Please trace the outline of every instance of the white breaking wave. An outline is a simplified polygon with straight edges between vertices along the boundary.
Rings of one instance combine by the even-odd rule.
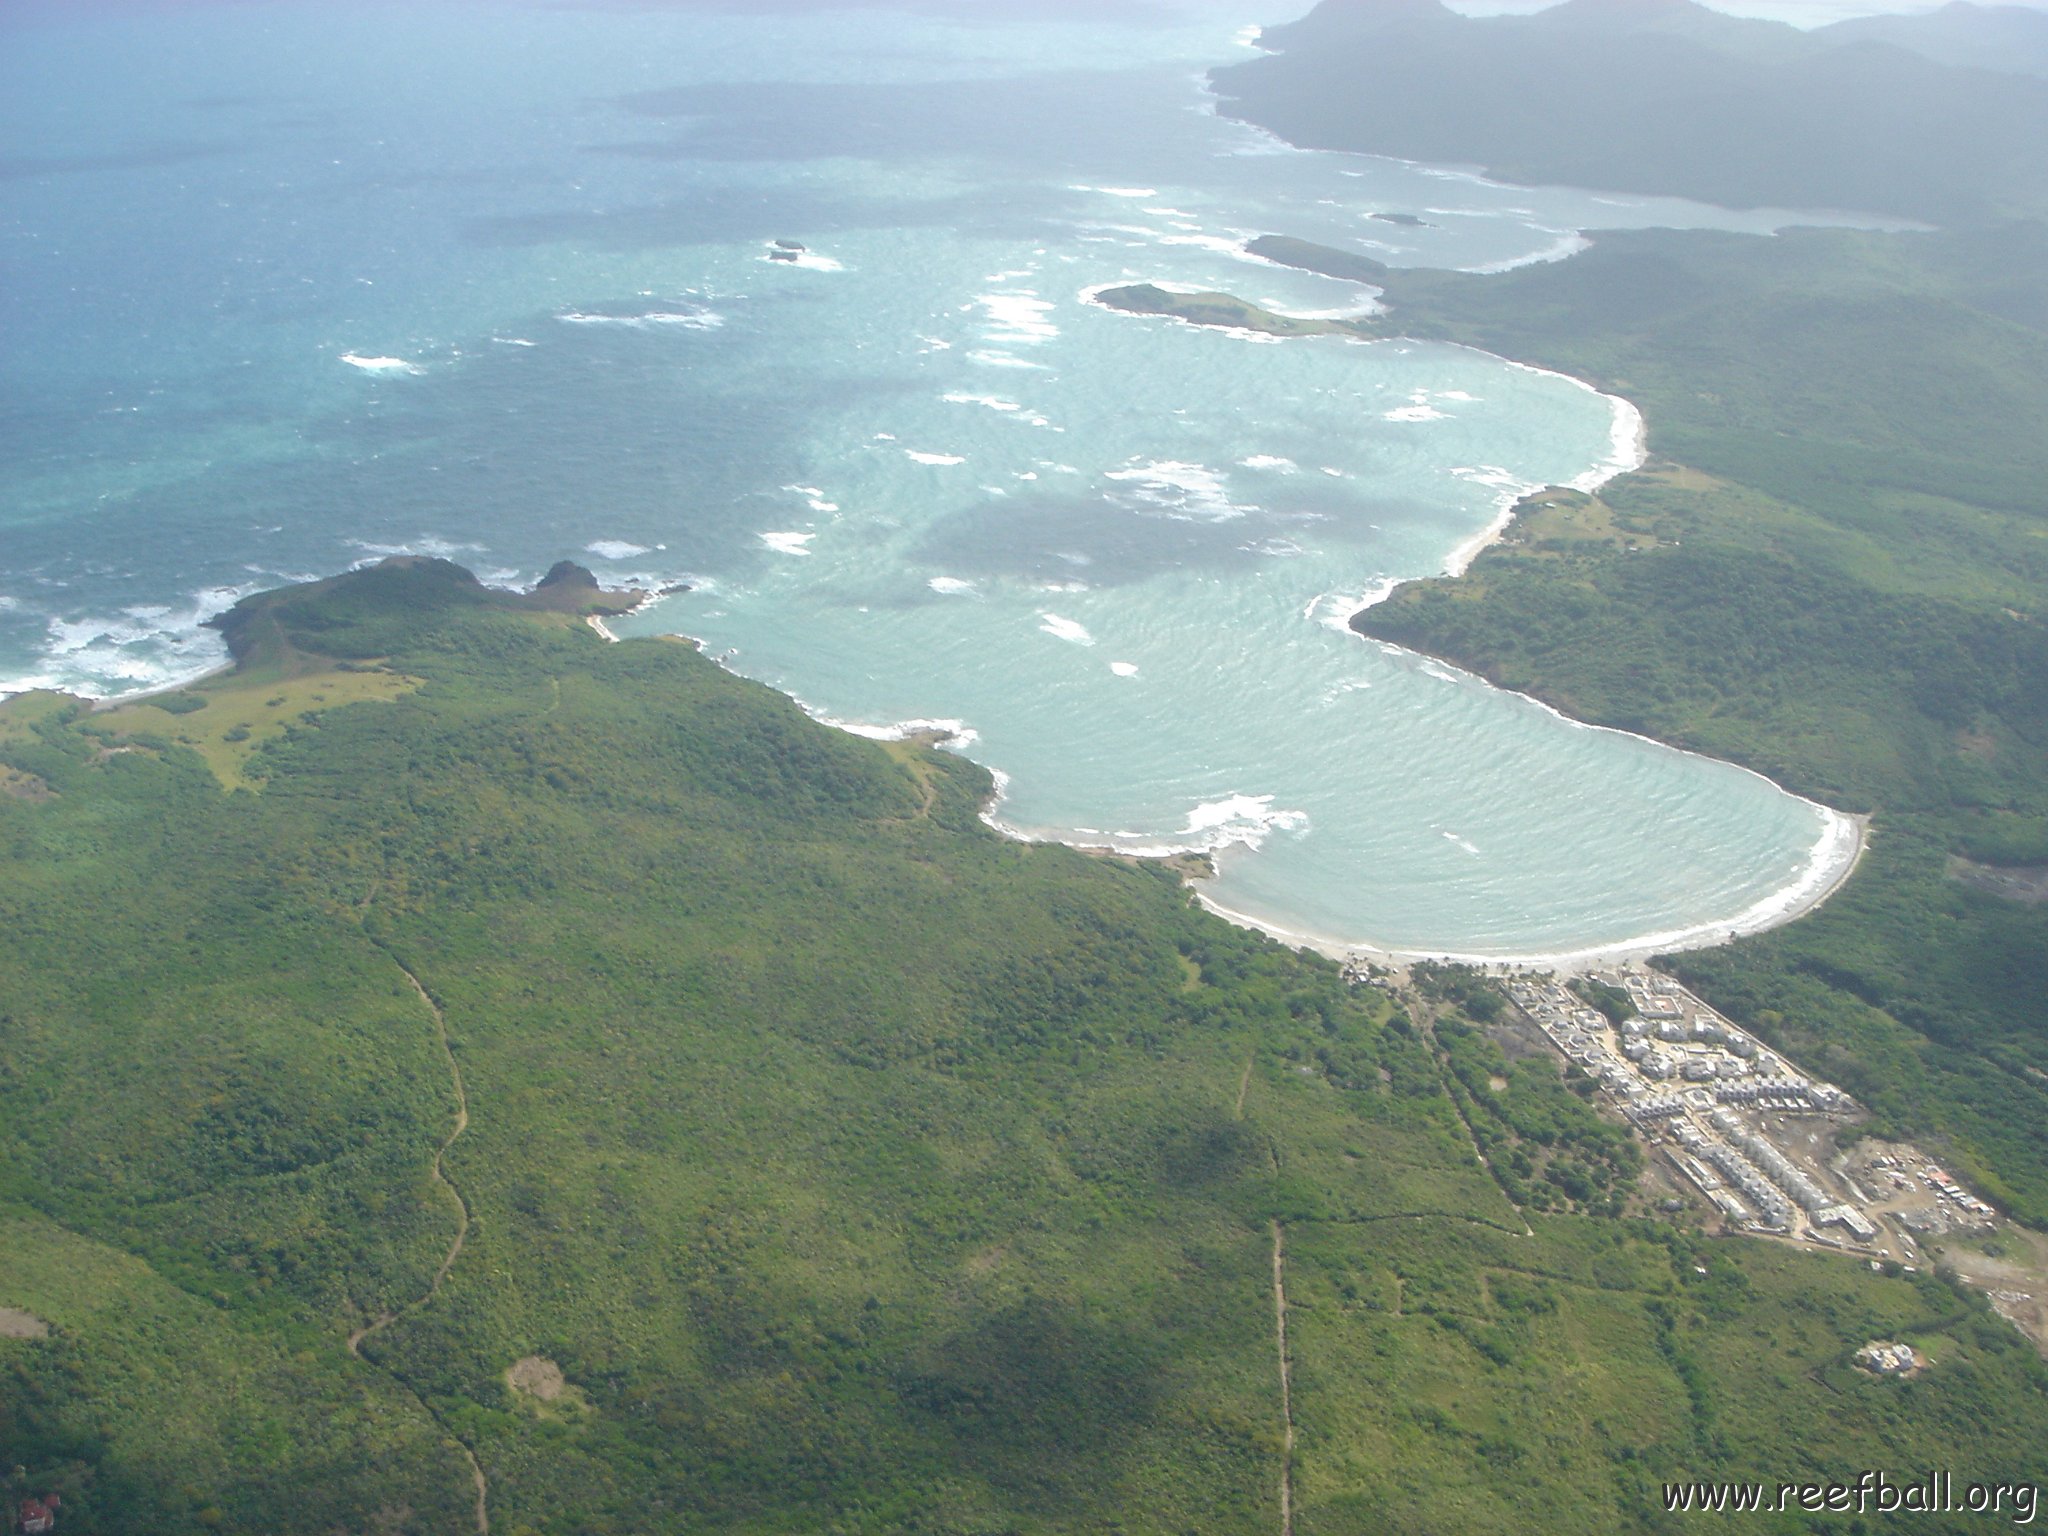
[[[967,353],[968,360],[982,366],[1039,371],[1049,371],[1048,365],[996,350],[983,349]]]
[[[615,326],[633,329],[668,327],[692,330],[714,330],[725,324],[723,316],[707,310],[650,311],[639,315],[608,315],[572,310],[556,315],[558,321],[568,324],[592,326]]]
[[[1445,574],[1456,577],[1464,573],[1479,553],[1496,541],[1512,521],[1515,508],[1521,499],[1542,488],[1539,484],[1518,477],[1500,466],[1461,466],[1450,470],[1452,476],[1496,491],[1494,516],[1482,529],[1456,546],[1446,558],[1443,568]]]
[[[779,553],[800,556],[809,556],[812,552],[807,546],[816,538],[815,533],[789,531],[761,532],[758,537],[765,546]]]
[[[1106,479],[1133,487],[1126,495],[1140,505],[1139,509],[1176,520],[1221,522],[1242,516],[1253,508],[1233,502],[1225,492],[1222,474],[1199,464],[1181,461],[1152,461],[1105,473]]]
[[[1055,305],[1028,291],[991,293],[979,296],[973,301],[985,310],[988,328],[987,339],[998,343],[1036,345],[1055,338],[1060,334],[1059,328],[1047,318],[1057,309]]]
[[[1115,675],[1121,678],[1136,678],[1139,674],[1139,667],[1134,663],[1118,661],[1110,663],[1110,671]]]
[[[823,514],[835,513],[841,510],[839,504],[829,501],[821,488],[803,485],[789,485],[783,487],[784,490],[805,497],[811,510]]]
[[[991,395],[981,395],[963,392],[950,392],[941,397],[946,403],[976,405],[1002,413],[1014,413],[1022,410],[1020,403]]]
[[[390,557],[424,557],[453,560],[461,556],[484,552],[485,546],[477,543],[449,541],[433,534],[408,543],[386,544],[351,538],[344,542],[363,552],[364,558],[358,565],[373,563],[377,560]]]
[[[639,557],[652,552],[650,548],[620,540],[596,540],[585,545],[586,552],[609,561],[617,561]]]
[[[954,466],[967,462],[964,456],[928,452],[916,450],[904,449],[906,456],[920,464],[935,466]]]
[[[245,597],[275,583],[268,580],[208,588],[190,595],[185,605],[133,605],[112,617],[50,618],[46,627],[47,641],[34,673],[0,682],[0,695],[51,687],[94,698],[153,691],[194,680],[223,666],[230,660],[223,640],[205,624]]]
[[[1256,470],[1265,470],[1288,475],[1299,473],[1299,465],[1289,458],[1271,455],[1255,455],[1239,462],[1239,467]]]
[[[1551,244],[1535,252],[1490,263],[1459,269],[1474,274],[1500,274],[1523,267],[1561,261],[1590,248],[1592,242],[1584,235],[1576,231],[1544,231],[1557,237]]]
[[[416,375],[423,373],[424,369],[406,359],[386,356],[367,356],[351,352],[340,355],[340,361],[365,372],[376,374],[393,373]]]
[[[941,576],[932,578],[926,583],[930,590],[941,595],[954,596],[972,596],[979,595],[977,586],[973,581],[954,577]]]
[[[779,256],[764,253],[761,260],[771,265],[823,272],[842,272],[846,269],[843,263],[835,258],[809,250],[792,255],[787,254]]]
[[[1350,620],[1357,614],[1384,601],[1400,583],[1397,578],[1382,578],[1361,593],[1328,592],[1319,594],[1306,605],[1302,616],[1336,633],[1351,637]]]
[[[1078,622],[1046,611],[1039,615],[1042,622],[1040,626],[1042,632],[1067,642],[1091,647],[1095,642],[1089,631]]]
[[[818,713],[805,707],[822,723],[866,739],[881,741],[900,741],[916,735],[927,735],[942,738],[941,744],[949,749],[960,750],[979,742],[979,734],[963,721],[955,719],[916,719],[880,725],[847,721]],[[996,774],[998,783],[1002,783],[1002,775]]]
[[[1386,412],[1383,419],[1396,422],[1416,422],[1446,419],[1446,413],[1436,408],[1435,402],[1476,403],[1477,397],[1464,390],[1431,390],[1425,387],[1412,391],[1408,397],[1409,402],[1407,406]]]
[[[1167,853],[1190,852],[1215,852],[1234,844],[1257,851],[1274,831],[1300,832],[1308,830],[1309,819],[1305,812],[1275,808],[1276,796],[1238,794],[1196,806],[1178,835],[1179,840],[1162,850]],[[1151,849],[1131,851],[1151,853]]]

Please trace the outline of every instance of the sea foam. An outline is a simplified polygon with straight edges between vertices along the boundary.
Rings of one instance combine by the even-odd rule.
[[[398,374],[417,375],[423,373],[424,369],[406,359],[387,356],[369,356],[351,352],[340,355],[340,361],[367,373],[376,374]]]
[[[608,314],[571,310],[560,313],[555,317],[562,323],[583,326],[612,326],[640,330],[655,328],[673,328],[703,331],[718,329],[726,323],[723,316],[708,309],[650,311],[638,314]]]
[[[1221,473],[1199,464],[1181,461],[1157,460],[1127,465],[1124,469],[1105,472],[1105,479],[1131,487],[1123,496],[1132,509],[1180,521],[1225,521],[1242,516],[1252,509],[1229,499]]]

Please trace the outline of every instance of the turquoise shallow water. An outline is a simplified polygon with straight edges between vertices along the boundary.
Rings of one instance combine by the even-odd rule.
[[[11,470],[0,506],[0,683],[116,692],[190,676],[220,654],[197,621],[243,592],[403,549],[447,553],[508,584],[576,554],[608,578],[693,584],[624,628],[681,632],[828,717],[871,730],[942,720],[1006,785],[996,817],[1024,836],[1221,853],[1216,903],[1284,931],[1379,947],[1502,956],[1557,953],[1765,920],[1847,852],[1840,821],[1746,773],[1572,722],[1343,629],[1360,602],[1468,552],[1520,488],[1605,475],[1634,453],[1629,410],[1574,383],[1457,348],[1321,339],[1273,343],[1108,312],[1092,289],[1134,279],[1230,290],[1296,313],[1343,311],[1359,291],[1243,258],[1242,237],[1271,231],[1352,244],[1395,262],[1481,267],[1569,256],[1583,227],[1660,223],[1768,229],[1774,216],[1489,184],[1452,172],[1293,150],[1207,112],[1199,71],[1232,56],[1246,18],[1221,4],[1134,12],[737,14],[708,7],[603,10],[444,6],[16,10],[0,26],[0,126],[18,149],[0,168],[0,444]],[[768,260],[772,239],[806,245],[801,263]]]

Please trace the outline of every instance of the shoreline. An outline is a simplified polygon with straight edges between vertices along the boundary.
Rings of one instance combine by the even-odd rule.
[[[1393,947],[1366,942],[1346,942],[1325,935],[1291,929],[1268,919],[1223,905],[1193,882],[1184,882],[1204,909],[1241,927],[1252,928],[1292,947],[1309,949],[1339,962],[1363,960],[1399,969],[1426,961],[1470,965],[1483,969],[1575,975],[1648,962],[1665,955],[1709,949],[1786,926],[1821,908],[1848,884],[1869,850],[1871,816],[1836,812],[1822,807],[1833,818],[1799,882],[1734,917],[1600,945],[1560,951],[1498,953]]]
[[[88,695],[73,693],[68,689],[51,690],[84,700],[95,713],[146,703],[151,700],[186,691],[201,684],[229,674],[236,670],[238,663],[231,658],[190,677],[137,691],[110,695]],[[10,698],[17,695],[5,695],[0,698]]]

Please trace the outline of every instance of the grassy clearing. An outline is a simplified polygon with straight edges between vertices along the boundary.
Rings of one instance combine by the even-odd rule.
[[[283,739],[291,729],[317,724],[322,712],[361,703],[388,703],[416,689],[421,682],[372,664],[322,665],[297,654],[288,663],[229,674],[169,696],[142,701],[95,714],[90,728],[112,744],[165,744],[194,750],[226,789],[260,790],[263,780],[248,771],[266,745]]]

